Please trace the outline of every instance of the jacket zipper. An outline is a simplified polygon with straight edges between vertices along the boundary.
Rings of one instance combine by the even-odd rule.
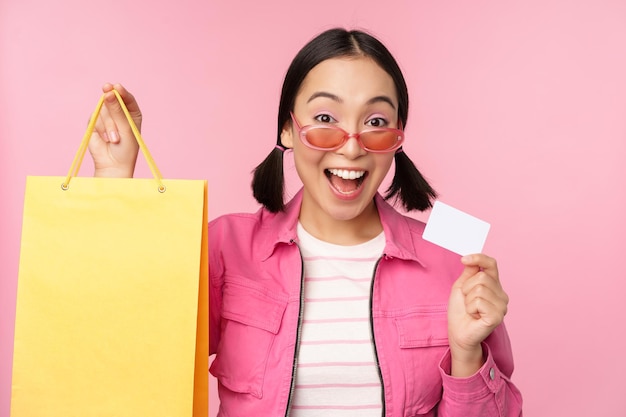
[[[371,284],[369,305],[370,309],[370,328],[372,336],[375,361],[380,381],[381,387],[381,396],[382,412],[381,416],[384,417],[386,413],[385,400],[385,392],[384,383],[377,350],[376,339],[374,329],[373,308],[374,286],[377,271],[380,261],[387,255],[383,254],[383,256],[378,259],[374,267],[373,275]]]
[[[291,404],[293,399],[293,395],[295,387],[296,378],[296,371],[300,344],[302,323],[304,304],[303,296],[304,288],[304,268],[302,254],[296,242],[292,239],[289,243],[297,246],[300,257],[301,263],[300,292],[299,297],[299,309],[297,326],[296,339],[292,369],[291,382],[289,391],[285,417],[289,417]]]
[[[295,384],[295,376],[297,365],[299,348],[300,346],[301,332],[304,302],[303,300],[304,282],[303,262],[302,255],[296,242],[292,239],[289,243],[295,244],[298,249],[300,255],[301,265],[300,290],[299,299],[299,308],[295,347],[294,352],[291,381],[286,410],[285,417],[289,417]],[[373,340],[373,344],[376,367],[379,377],[381,385],[381,392],[382,416],[384,417],[386,412],[385,405],[384,383],[381,370],[377,351],[373,317],[373,303],[374,283],[379,263],[385,257],[384,253],[377,261],[374,267],[373,275],[370,290],[370,298],[369,302],[370,312],[370,328]]]

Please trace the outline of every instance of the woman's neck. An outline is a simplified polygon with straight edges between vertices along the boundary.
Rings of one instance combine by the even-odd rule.
[[[301,209],[299,220],[305,230],[310,234],[318,239],[334,244],[347,246],[360,244],[368,241],[379,235],[383,230],[375,203],[372,199],[372,203],[362,212],[357,217],[346,220],[335,219],[324,212],[319,210],[314,211],[306,209],[305,203]]]

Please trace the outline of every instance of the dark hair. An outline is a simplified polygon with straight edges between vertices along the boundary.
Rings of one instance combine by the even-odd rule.
[[[283,149],[281,149],[281,133],[286,123],[290,121],[290,113],[293,109],[301,84],[310,71],[321,62],[332,58],[365,56],[372,59],[391,76],[396,87],[398,99],[398,116],[404,128],[407,123],[409,100],[407,86],[399,66],[391,54],[381,42],[365,32],[357,30],[348,31],[339,27],[323,32],[309,42],[301,49],[293,60],[285,76],[279,105],[277,131],[277,145],[261,164],[255,168],[252,183],[253,194],[256,200],[272,212],[278,212],[284,209]],[[422,211],[432,207],[432,201],[437,195],[406,154],[400,149],[395,155],[395,172],[392,182],[385,195],[385,199],[395,198],[400,201],[407,211],[416,210]]]

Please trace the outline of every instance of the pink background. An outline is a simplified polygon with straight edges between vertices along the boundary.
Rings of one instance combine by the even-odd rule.
[[[0,417],[9,416],[12,346],[24,183],[26,175],[65,175],[91,112],[106,81],[122,81],[138,98],[145,115],[143,133],[151,151],[166,178],[208,178],[210,218],[227,212],[255,210],[249,187],[250,171],[274,146],[277,103],[282,76],[294,54],[313,35],[334,25],[368,28],[390,47],[406,74],[412,100],[405,149],[441,193],[441,200],[491,222],[492,227],[485,251],[498,258],[503,281],[512,299],[507,320],[517,365],[513,379],[523,392],[526,416],[626,415],[623,376],[626,372],[626,340],[623,308],[626,193],[626,2],[609,0],[445,1],[320,1],[297,5],[292,1],[233,1],[185,0],[162,2],[111,0],[97,5],[81,0],[1,0],[0,7],[0,177],[2,182],[0,284]],[[299,187],[292,164],[288,161],[289,190]],[[141,161],[137,176],[150,175]],[[92,175],[86,163],[81,175]],[[212,416],[218,401],[211,401]]]

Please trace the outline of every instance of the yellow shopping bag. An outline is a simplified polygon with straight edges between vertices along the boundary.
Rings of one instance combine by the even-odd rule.
[[[11,417],[122,417],[200,417],[208,415],[208,260],[206,180],[163,180],[120,96],[116,93],[155,179],[117,179],[76,177],[103,101],[99,101],[68,175],[64,177],[28,177],[26,186],[18,284],[11,405]]]

